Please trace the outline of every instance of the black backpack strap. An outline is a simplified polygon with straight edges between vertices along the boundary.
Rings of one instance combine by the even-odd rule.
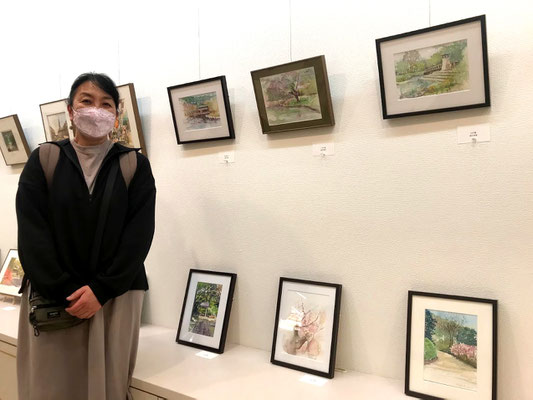
[[[105,187],[96,230],[94,238],[93,247],[91,255],[91,261],[90,265],[91,271],[95,272],[97,269],[98,257],[102,240],[105,222],[107,218],[111,197],[111,193],[116,179],[118,168],[118,162],[114,162],[111,166],[107,179]]]
[[[48,189],[50,189],[52,183],[53,177],[58,161],[60,152],[60,148],[56,145],[51,143],[44,143],[40,145],[39,152],[39,157],[40,161],[47,183]]]

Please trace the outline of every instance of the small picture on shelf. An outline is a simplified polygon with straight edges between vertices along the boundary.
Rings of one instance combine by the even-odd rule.
[[[223,353],[224,350],[236,279],[236,274],[214,271],[191,269],[189,273],[176,340],[180,344],[197,348],[216,353]]]
[[[280,282],[271,356],[271,363],[278,365],[333,379],[334,373],[340,306],[341,285],[301,280],[281,277]]]
[[[409,291],[408,300],[405,393],[410,396],[430,400],[452,399],[471,400],[492,400],[496,398],[497,388],[497,300],[443,294]]]

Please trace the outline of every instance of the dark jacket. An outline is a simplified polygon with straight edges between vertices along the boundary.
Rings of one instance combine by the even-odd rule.
[[[90,196],[75,150],[68,139],[56,143],[61,149],[50,192],[39,159],[39,148],[33,151],[21,175],[16,200],[16,207],[18,223],[18,247],[20,260],[26,275],[32,284],[43,296],[65,302],[65,298],[84,285],[89,285],[101,304],[132,289],[148,290],[148,285],[144,265],[153,237],[155,221],[155,184],[148,159],[137,152],[137,170],[127,189],[119,167],[113,189],[96,270],[91,272],[90,261],[94,237],[106,181],[112,163],[118,163],[119,154],[134,150],[115,143],[104,159],[93,190]]]

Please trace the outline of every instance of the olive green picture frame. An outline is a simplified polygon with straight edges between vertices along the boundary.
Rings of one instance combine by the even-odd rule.
[[[335,124],[334,115],[327,72],[325,55],[318,56],[284,64],[263,69],[257,70],[251,72],[252,79],[262,130],[264,134],[313,128],[332,126]],[[262,87],[261,81],[277,75],[282,76],[288,76],[292,72],[296,72],[310,69],[311,67],[314,71],[314,77],[313,86],[316,82],[316,93],[312,93],[313,101],[313,108],[308,106],[298,98],[299,84],[298,79],[291,83],[292,87],[296,89],[296,97],[287,86],[284,89],[285,98],[275,102],[265,99],[264,91]],[[307,108],[314,112],[314,116],[297,121],[279,122],[273,123],[272,116],[269,121],[268,111],[276,107],[280,109],[288,109]],[[305,88],[300,86],[301,91],[304,92]],[[291,99],[289,94],[295,97],[295,99]],[[314,97],[318,97],[318,102]]]

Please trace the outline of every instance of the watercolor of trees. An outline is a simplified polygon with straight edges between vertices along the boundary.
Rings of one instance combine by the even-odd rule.
[[[219,284],[200,282],[198,282],[189,326],[189,331],[198,334],[206,336],[213,337],[217,319],[219,303],[223,285]]]
[[[425,309],[424,349],[424,380],[469,390],[475,391],[477,384],[477,316],[473,315]]]
[[[433,95],[438,95],[470,89],[469,75],[467,39],[456,41],[394,54],[394,59],[397,93],[399,99],[410,99]]]
[[[265,104],[266,112],[269,125],[277,125],[321,119],[322,115],[320,104],[314,67],[309,67],[260,78],[260,82]]]

